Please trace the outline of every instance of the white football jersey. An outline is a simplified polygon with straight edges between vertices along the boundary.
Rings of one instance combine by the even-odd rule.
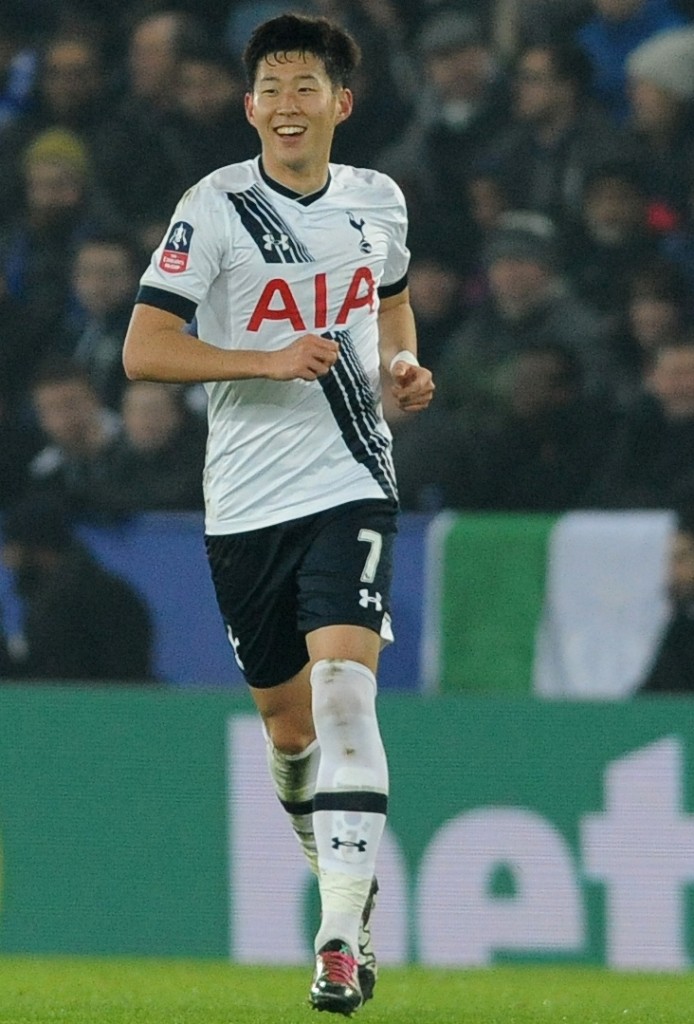
[[[303,516],[356,499],[397,497],[391,454],[391,436],[381,409],[377,318],[380,296],[399,293],[405,287],[409,256],[406,244],[407,217],[403,194],[390,178],[376,171],[331,164],[328,184],[319,192],[303,197],[268,179],[258,158],[217,170],[189,190],[178,203],[166,236],[142,277],[138,300],[195,321],[199,338],[219,348],[277,350],[309,332],[337,339],[341,354],[329,373],[316,381],[260,379],[207,383],[209,435],[204,478],[207,533],[224,534],[259,528]]]

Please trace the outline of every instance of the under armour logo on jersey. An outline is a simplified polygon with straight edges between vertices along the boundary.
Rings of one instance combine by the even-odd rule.
[[[343,841],[336,837],[332,837],[332,849],[337,850],[341,847],[350,847],[355,848],[362,853],[366,851],[367,841],[362,839],[357,842],[351,841]]]
[[[227,626],[227,634],[229,642],[233,649],[234,657],[239,668],[243,671],[245,671],[243,663],[238,653],[239,639],[233,635],[231,626]]]
[[[275,249],[276,251],[280,251],[288,252],[290,247],[288,234],[282,233],[276,235],[270,232],[266,232],[263,236],[263,241],[264,249],[269,250]]]
[[[359,243],[360,252],[367,254],[372,251],[372,245],[368,242],[364,236],[364,230],[365,222],[363,218],[357,222],[355,215],[351,212],[347,211],[350,225],[360,233],[361,239]]]
[[[359,605],[364,608],[368,608],[369,604],[374,604],[376,611],[382,611],[382,598],[381,594],[377,592],[375,595],[370,595],[368,588],[361,588],[359,591],[360,596]]]

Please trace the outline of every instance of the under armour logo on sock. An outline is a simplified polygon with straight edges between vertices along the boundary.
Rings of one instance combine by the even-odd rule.
[[[366,851],[367,841],[362,839],[357,842],[349,841],[343,841],[336,837],[332,837],[332,849],[337,850],[341,847],[350,847],[355,848],[362,853]]]

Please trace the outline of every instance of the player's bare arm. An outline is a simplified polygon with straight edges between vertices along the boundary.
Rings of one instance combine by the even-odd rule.
[[[389,374],[392,382],[391,392],[398,408],[405,412],[417,412],[426,408],[432,400],[435,388],[431,371],[419,365],[416,356],[416,333],[414,317],[410,303],[408,289],[381,300],[379,311],[379,345],[382,365]]]
[[[220,380],[241,380],[261,377],[278,381],[295,379],[314,380],[328,372],[337,359],[339,348],[336,342],[311,334],[303,335],[284,348],[273,352],[246,350],[229,351],[209,344],[182,331],[186,321],[172,313],[140,303],[135,306],[126,336],[123,353],[123,363],[126,374],[130,379],[154,380],[169,383],[187,383]]]

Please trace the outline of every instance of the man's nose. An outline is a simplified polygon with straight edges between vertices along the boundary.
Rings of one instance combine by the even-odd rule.
[[[299,109],[299,102],[297,93],[292,90],[283,93],[280,95],[278,105],[278,111],[281,113],[287,113],[294,112]]]

